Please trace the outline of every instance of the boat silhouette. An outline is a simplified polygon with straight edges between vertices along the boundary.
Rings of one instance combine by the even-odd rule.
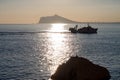
[[[92,28],[88,23],[88,26],[86,27],[84,27],[77,29],[78,25],[74,26],[76,27],[70,28],[69,27],[69,31],[72,33],[84,33],[88,34],[97,33],[98,28]]]

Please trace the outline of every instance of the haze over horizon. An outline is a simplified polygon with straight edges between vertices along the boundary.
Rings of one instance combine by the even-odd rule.
[[[25,24],[38,23],[40,17],[45,16],[51,16],[55,14],[57,14],[71,20],[81,22],[120,22],[120,15],[119,17],[120,11],[120,0],[0,0],[0,24]]]

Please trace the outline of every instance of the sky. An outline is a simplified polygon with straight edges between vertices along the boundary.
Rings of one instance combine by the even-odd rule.
[[[0,24],[29,24],[38,23],[40,17],[45,16],[52,16],[56,14],[57,14],[64,17],[74,21],[85,22],[120,22],[120,0],[0,0]]]

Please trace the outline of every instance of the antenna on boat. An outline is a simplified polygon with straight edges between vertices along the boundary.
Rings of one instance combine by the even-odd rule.
[[[92,27],[88,24],[90,23],[86,24],[89,26],[87,27]]]

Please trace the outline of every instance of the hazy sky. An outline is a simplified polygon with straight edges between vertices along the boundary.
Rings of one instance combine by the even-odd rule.
[[[75,21],[85,22],[87,21],[91,22],[96,22],[100,21],[101,22],[105,21],[106,22],[110,21],[115,22],[120,22],[120,0],[0,0],[0,23],[32,23],[36,23],[38,22],[40,17],[43,16],[50,16],[56,14],[58,14],[59,15]]]

